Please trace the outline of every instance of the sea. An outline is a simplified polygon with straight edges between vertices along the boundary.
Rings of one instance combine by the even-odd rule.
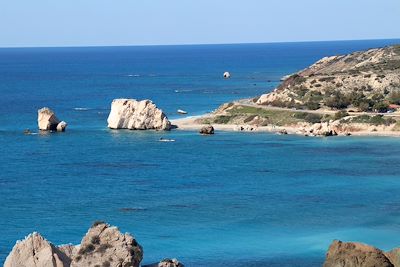
[[[176,109],[183,109],[193,116],[212,111],[225,102],[253,97],[272,90],[279,84],[282,76],[301,70],[322,57],[400,43],[400,39],[356,41],[212,45],[108,47],[44,48],[0,48],[0,265],[17,241],[35,230],[55,244],[78,244],[94,221],[105,221],[134,236],[144,249],[143,264],[150,264],[165,258],[177,258],[188,267],[216,266],[247,267],[252,266],[307,267],[322,266],[329,244],[335,239],[364,242],[386,250],[400,245],[400,139],[391,137],[340,137],[318,138],[276,135],[271,133],[216,132],[215,136],[202,136],[194,131],[173,130],[169,132],[109,130],[106,121],[113,98],[150,99],[172,119],[181,117]],[[59,118],[68,122],[66,133],[40,134],[37,129],[37,109],[47,106],[54,110]],[[160,137],[177,140],[173,142],[159,142]],[[231,79],[222,79],[225,71],[231,72]],[[24,129],[29,129],[33,134],[25,136]]]

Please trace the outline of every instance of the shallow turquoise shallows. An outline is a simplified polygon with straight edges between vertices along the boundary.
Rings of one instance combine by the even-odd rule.
[[[168,132],[118,131],[106,129],[106,121],[112,99],[120,97],[151,98],[172,118],[177,117],[176,110],[183,109],[194,115],[213,110],[225,101],[254,96],[274,88],[281,76],[305,67],[321,57],[399,42],[395,40],[374,41],[204,46],[14,49],[0,49],[0,265],[17,240],[34,231],[38,231],[55,244],[68,243],[77,244],[95,220],[103,220],[133,234],[144,248],[144,263],[151,263],[167,257],[177,257],[189,267],[206,266],[321,266],[328,246],[333,239],[362,241],[386,249],[400,245],[400,139],[363,137],[311,138],[260,133],[238,133],[218,132],[213,136],[201,136],[195,132],[172,131]],[[41,135],[23,135],[24,128],[36,131],[37,108],[49,106],[69,125],[65,133]],[[224,71],[231,71],[232,79],[221,79]],[[157,142],[160,137],[175,139],[177,142]]]

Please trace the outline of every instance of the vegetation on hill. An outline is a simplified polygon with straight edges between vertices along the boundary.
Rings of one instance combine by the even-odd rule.
[[[372,49],[367,51],[354,53],[342,56],[336,56],[324,58],[302,71],[289,77],[273,92],[263,95],[257,100],[257,104],[300,109],[315,110],[322,108],[327,108],[339,110],[349,108],[353,108],[359,111],[384,112],[388,110],[390,104],[400,104],[400,46],[392,46],[379,49]]]

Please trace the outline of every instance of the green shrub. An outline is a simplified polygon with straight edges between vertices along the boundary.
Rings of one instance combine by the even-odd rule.
[[[336,112],[333,119],[336,120],[338,120],[345,117],[349,116],[349,115],[346,111],[342,110],[344,111],[340,111]]]
[[[306,102],[305,105],[307,109],[312,110],[316,110],[320,108],[320,104],[317,102]]]
[[[352,122],[357,123],[364,123],[371,124],[376,126],[380,125],[384,125],[388,126],[395,123],[397,121],[392,118],[387,118],[385,119],[383,115],[379,115],[371,116],[363,114],[352,119]]]
[[[334,91],[333,93],[326,95],[325,96],[324,101],[326,106],[331,107],[329,108],[342,109],[347,108],[350,104],[350,102],[348,98],[345,95],[339,91]]]
[[[251,121],[256,117],[258,116],[256,115],[250,115],[249,117],[245,118],[243,122],[246,123],[247,123]]]
[[[293,114],[293,117],[297,119],[304,120],[309,113],[303,112],[297,112]]]
[[[367,99],[365,99],[361,101],[356,105],[353,106],[357,107],[360,111],[364,112],[368,111],[372,108],[371,107],[372,102]]]
[[[383,113],[388,111],[389,106],[386,102],[380,101],[382,102],[378,102],[374,104],[373,109],[376,113],[377,112]]]
[[[393,104],[400,104],[400,91],[393,91],[393,92],[389,94],[388,99],[389,102]]]
[[[305,116],[304,120],[307,122],[312,123],[320,123],[322,118],[322,116],[318,114],[309,113]]]
[[[214,120],[214,123],[219,124],[227,124],[233,117],[234,116],[230,116],[220,115],[221,116],[217,116]]]
[[[382,115],[376,115],[370,118],[370,122],[368,123],[375,125],[382,125],[386,123],[386,122]]]

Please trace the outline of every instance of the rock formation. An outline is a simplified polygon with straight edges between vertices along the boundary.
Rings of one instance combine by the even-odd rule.
[[[307,124],[304,126],[299,128],[299,133],[303,135],[310,136],[334,136],[338,135],[339,131],[339,124],[336,120],[335,122],[326,122],[316,123],[309,126]]]
[[[176,259],[165,259],[159,263],[158,266],[159,267],[183,267],[185,266]]]
[[[176,259],[165,259],[157,263],[147,265],[141,267],[184,267],[184,265]]]
[[[209,125],[210,126],[205,126],[200,129],[199,133],[205,135],[210,135],[214,134],[214,130],[213,126]]]
[[[166,115],[154,104],[150,100],[146,100],[138,101],[134,99],[114,99],[111,106],[111,111],[109,115],[107,120],[109,128],[114,129],[120,129],[143,130],[151,129],[160,130],[171,130],[171,124]]]
[[[32,233],[23,240],[17,242],[12,251],[8,256],[4,264],[4,267],[65,267],[70,266],[71,260],[63,252],[46,240],[38,233]]]
[[[229,79],[231,76],[232,75],[228,72],[224,72],[223,76],[225,79]]]
[[[330,246],[327,253],[325,262],[323,267],[399,267],[398,263],[394,264],[390,259],[397,259],[395,252],[386,253],[378,249],[371,246],[359,243],[349,242],[344,242],[335,240]]]
[[[64,132],[67,126],[67,123],[64,121],[60,121],[62,122],[58,123],[56,128],[57,132]]]
[[[66,127],[67,127],[67,123],[58,119],[55,114],[50,108],[46,107],[45,107],[38,110],[38,124],[39,130],[46,131],[57,131],[61,132],[65,131]]]
[[[143,256],[142,248],[130,234],[123,234],[115,227],[111,227],[107,224],[103,223],[96,223],[90,228],[88,232],[82,240],[76,255],[73,254],[71,267],[90,266],[90,265],[94,266],[98,265],[101,266],[108,265],[117,263],[121,266],[128,266],[137,267],[139,266]]]
[[[46,240],[38,233],[31,234],[22,241],[18,241],[7,258],[4,267],[76,267],[99,266],[115,266],[138,267],[143,257],[143,250],[132,235],[128,234],[122,234],[118,229],[103,222],[98,222],[91,227],[83,238],[80,245],[76,246],[70,245],[65,245],[57,247]],[[159,263],[158,266],[167,267],[179,267],[183,266],[179,261],[175,260],[165,260]]]

